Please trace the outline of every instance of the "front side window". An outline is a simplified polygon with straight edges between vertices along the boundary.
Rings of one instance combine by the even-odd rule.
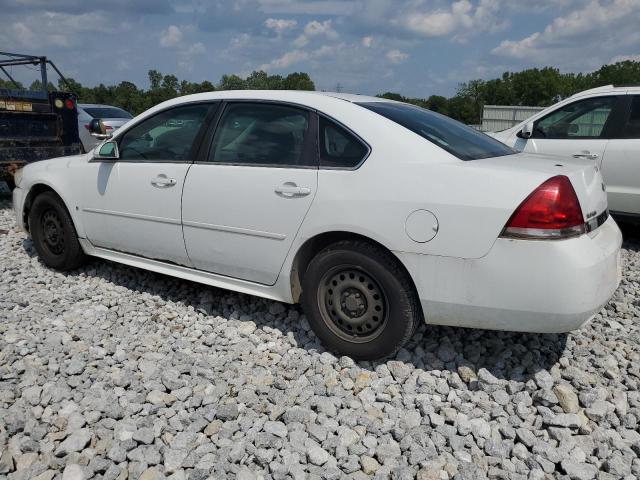
[[[605,125],[613,109],[615,97],[595,97],[571,103],[561,107],[535,123],[532,138],[562,139],[600,138],[603,134]]]
[[[188,161],[192,159],[194,142],[195,138],[203,124],[210,107],[206,104],[196,104],[177,107],[161,112],[143,121],[127,131],[122,135],[119,146],[120,160],[157,161]]]
[[[252,165],[257,166],[317,166],[317,161],[309,155],[305,147],[309,129],[310,115],[308,111],[290,106],[264,103],[235,103],[227,107],[218,125],[209,157],[209,161],[215,163]]]
[[[320,166],[331,168],[353,168],[359,165],[366,156],[369,150],[367,146],[345,129],[333,122],[320,116],[319,128]]]
[[[640,139],[640,95],[634,95],[631,104],[631,108],[629,114],[622,131],[622,138],[627,138]]]
[[[358,104],[375,112],[410,130],[462,160],[471,160],[515,154],[516,151],[491,137],[446,116],[415,106],[398,102],[370,102]]]

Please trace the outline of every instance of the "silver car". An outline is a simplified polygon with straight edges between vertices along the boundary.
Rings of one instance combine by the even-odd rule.
[[[102,120],[108,133],[112,133],[132,118],[131,114],[121,108],[107,105],[95,104],[78,104],[78,124],[79,134],[85,153],[94,148],[101,141],[90,134],[90,121],[96,118]]]

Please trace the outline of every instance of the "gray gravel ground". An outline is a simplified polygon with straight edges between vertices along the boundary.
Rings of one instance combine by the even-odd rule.
[[[38,261],[30,241],[16,230],[9,203],[0,204],[0,360],[0,477],[12,479],[101,479],[310,478],[529,479],[611,479],[640,477],[640,334],[640,240],[625,242],[624,281],[612,300],[588,326],[570,335],[532,335],[430,327],[420,328],[414,340],[391,361],[361,364],[323,352],[299,308],[200,285],[98,260],[71,275],[50,271]]]

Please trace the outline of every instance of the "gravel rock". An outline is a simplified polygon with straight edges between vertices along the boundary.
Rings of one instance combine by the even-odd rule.
[[[76,464],[68,464],[64,469],[62,476],[62,480],[84,480],[86,477],[83,469],[80,465]]]
[[[585,463],[577,462],[573,460],[567,459],[562,461],[562,467],[571,480],[590,480],[596,478],[598,470],[595,466]]]
[[[90,441],[92,436],[91,430],[87,429],[80,429],[75,431],[61,443],[55,451],[55,456],[61,457],[73,452],[78,452],[84,449]]]
[[[491,478],[509,480],[640,478],[640,323],[640,239],[625,231],[623,282],[611,300],[587,325],[567,335],[543,335],[422,326],[396,358],[377,362],[358,362],[323,351],[301,308],[213,288],[95,259],[75,272],[62,273],[43,267],[25,233],[18,231],[7,201],[0,205],[0,256],[0,478],[49,480],[95,478],[104,480],[238,478],[242,480],[408,478],[439,480]]]
[[[360,459],[362,470],[365,474],[369,475],[373,475],[377,472],[381,465],[376,461],[376,459],[366,455],[363,455]]]
[[[328,452],[322,448],[316,445],[312,445],[307,451],[307,455],[309,460],[313,465],[321,466],[325,464],[329,460],[330,456]]]
[[[239,413],[237,404],[232,403],[231,404],[221,405],[218,409],[216,413],[216,417],[223,421],[228,421],[236,419],[238,417]]]
[[[565,413],[577,413],[580,407],[578,398],[571,387],[567,385],[561,384],[555,386],[553,390],[557,398],[560,405]]]
[[[264,430],[269,433],[281,438],[286,438],[288,434],[288,430],[285,424],[281,422],[267,421],[264,426]]]

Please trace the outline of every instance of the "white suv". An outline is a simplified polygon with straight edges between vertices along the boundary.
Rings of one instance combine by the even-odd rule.
[[[610,211],[620,217],[630,220],[640,220],[640,86],[616,86],[610,85],[581,92],[548,108],[510,129],[490,135],[520,151],[575,157],[594,162],[601,169],[606,184]]]

